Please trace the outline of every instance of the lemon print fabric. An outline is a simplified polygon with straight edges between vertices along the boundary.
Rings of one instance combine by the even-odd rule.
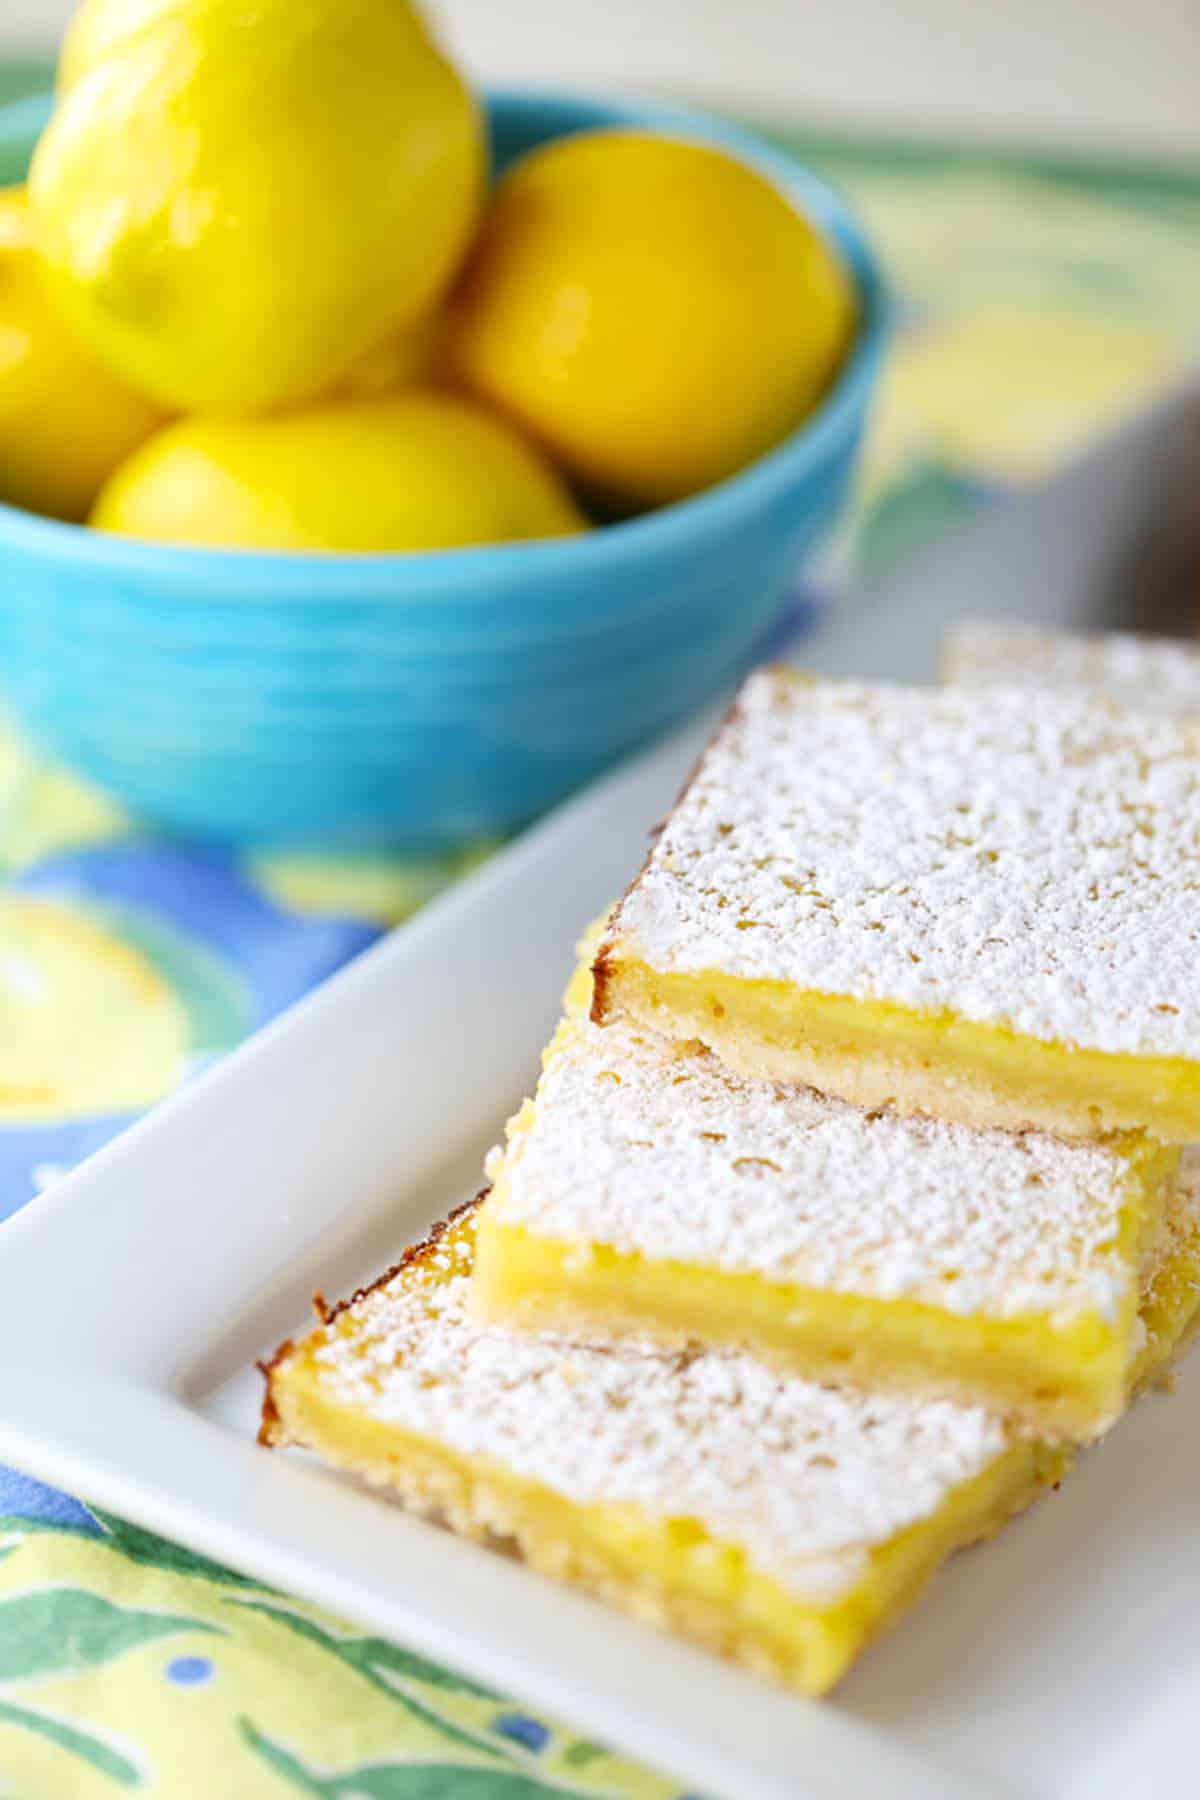
[[[257,1585],[156,1537],[21,1478],[0,1474],[0,1767],[22,1800],[108,1800],[130,1791],[162,1800],[304,1800],[582,1800],[682,1800],[680,1788],[494,1692],[301,1602]]]
[[[1200,339],[1193,296],[1200,291],[1200,184],[1181,175],[1139,168],[1006,164],[1000,159],[965,161],[915,151],[894,158],[798,141],[842,187],[874,236],[898,294],[896,327],[855,495],[829,564],[839,580],[885,573],[1000,490],[1042,478],[1151,399],[1193,362]]]
[[[114,476],[99,496],[90,522],[106,532],[176,544],[295,551],[415,551],[568,535],[586,529],[586,522],[551,465],[512,426],[460,398],[427,389],[367,400],[345,401],[274,418],[247,420],[187,419],[168,427],[148,441]]]
[[[10,877],[60,851],[112,840],[129,832],[129,824],[116,802],[58,765],[40,762],[0,714],[0,872]]]
[[[650,507],[685,498],[736,471],[782,439],[817,401],[834,374],[853,330],[852,281],[823,238],[784,194],[750,166],[712,146],[632,130],[602,130],[556,140],[515,163],[502,178],[450,307],[446,359],[457,379],[533,433],[585,490],[618,509]]]
[[[903,456],[905,444],[996,481],[1014,481],[1054,467],[1092,423],[1096,430],[1166,381],[1173,365],[1170,346],[1161,333],[1126,320],[1080,317],[1066,307],[1044,303],[1016,311],[991,308],[950,320],[939,334],[916,332],[899,353],[888,376],[888,402],[901,443],[889,446],[881,428],[876,456]]]
[[[500,844],[493,840],[481,840],[450,851],[397,855],[384,852],[339,853],[281,850],[251,852],[246,865],[254,880],[283,907],[300,915],[316,918],[341,915],[374,921],[384,928],[402,923],[456,880],[482,864]]]
[[[0,1221],[148,1108],[197,1074],[377,937],[379,928],[364,918],[299,916],[276,905],[233,860],[207,851],[128,837],[123,835],[69,849],[37,855],[23,868],[11,865],[7,890],[0,893]],[[63,815],[64,830],[98,823],[77,811]]]
[[[0,895],[0,1125],[143,1108],[164,1095],[180,1077],[189,1049],[188,1017],[178,995],[144,952],[80,912],[34,896]]]
[[[295,404],[329,390],[373,345],[423,318],[454,275],[478,216],[485,164],[483,128],[476,103],[407,0],[177,0],[84,0],[68,39],[55,111],[35,156],[30,183],[35,240],[74,328],[125,378],[172,409],[222,414],[253,412]]]

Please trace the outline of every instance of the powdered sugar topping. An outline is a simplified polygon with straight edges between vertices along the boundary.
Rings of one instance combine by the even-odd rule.
[[[1200,1058],[1200,734],[1181,723],[1133,713],[1094,695],[1036,695],[1011,687],[942,691],[801,681],[780,670],[753,676],[616,916],[614,952],[672,972],[715,971],[1006,1025],[1042,1040],[1115,1052]]]
[[[1128,707],[1177,718],[1200,720],[1200,649],[1186,642],[1126,633],[1087,635],[1048,631],[1025,625],[965,621],[948,632],[942,655],[943,678],[957,686],[1013,684],[1035,691],[1084,691],[1107,696]]]

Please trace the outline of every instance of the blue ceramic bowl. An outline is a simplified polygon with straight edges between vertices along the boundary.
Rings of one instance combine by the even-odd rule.
[[[672,107],[504,91],[488,100],[498,165],[547,139],[584,128],[624,123],[681,131],[743,153],[788,191],[835,244],[857,281],[861,325],[849,357],[823,404],[779,448],[720,486],[682,504],[575,539],[433,553],[341,556],[189,550],[121,540],[0,506],[0,669],[6,701],[32,743],[163,825],[224,840],[334,846],[446,844],[513,828],[692,711],[742,672],[785,603],[806,555],[839,510],[880,365],[885,302],[879,272],[859,227],[833,192],[788,155],[718,121]],[[0,123],[0,162],[28,155],[47,110],[44,101],[10,109],[7,142]]]

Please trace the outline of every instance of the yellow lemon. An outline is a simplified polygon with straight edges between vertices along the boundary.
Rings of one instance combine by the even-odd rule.
[[[135,454],[101,492],[91,523],[115,533],[172,543],[297,551],[407,551],[566,535],[586,526],[557,474],[513,428],[464,400],[416,389],[398,396],[335,404],[266,420],[189,419],[169,425]]]
[[[451,306],[448,354],[455,376],[527,427],[587,486],[618,504],[648,506],[673,501],[721,480],[773,445],[801,419],[829,382],[852,329],[853,301],[849,276],[819,234],[779,191],[752,168],[713,148],[635,131],[615,129],[560,139],[530,154],[503,179]]]
[[[31,243],[24,189],[0,189],[0,500],[34,511],[74,520],[85,516],[102,482],[125,457],[164,420],[162,411],[99,363],[58,316]]]
[[[35,156],[30,183],[35,238],[77,328],[114,367],[176,408],[217,413],[255,412],[306,400],[328,389],[375,344],[417,322],[452,278],[478,217],[484,165],[483,131],[475,103],[405,0],[84,0],[69,42],[57,106]]]

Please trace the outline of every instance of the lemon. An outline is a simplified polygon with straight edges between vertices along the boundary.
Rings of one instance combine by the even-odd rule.
[[[830,380],[852,327],[853,303],[848,276],[820,235],[775,187],[747,165],[711,147],[630,130],[611,130],[560,139],[526,156],[502,181],[451,306],[448,357],[457,377],[532,431],[588,487],[625,506],[650,506],[679,499],[731,474],[783,437],[815,402]]]
[[[31,242],[24,189],[0,189],[0,499],[23,508],[74,520],[85,516],[102,482],[125,457],[164,420],[161,410],[114,375],[87,351],[57,315]]]
[[[171,424],[134,454],[100,494],[91,523],[110,532],[171,543],[296,551],[403,551],[558,536],[582,530],[586,523],[555,472],[513,428],[464,400],[418,389],[398,396],[335,404],[269,419],[188,419]]]
[[[471,96],[405,0],[401,0],[85,0],[71,32],[57,106],[35,156],[30,183],[35,238],[74,322],[94,348],[130,379],[180,410],[237,414],[302,402],[327,390],[376,343],[415,324],[440,296],[465,251],[479,212],[485,155],[479,113]]]

